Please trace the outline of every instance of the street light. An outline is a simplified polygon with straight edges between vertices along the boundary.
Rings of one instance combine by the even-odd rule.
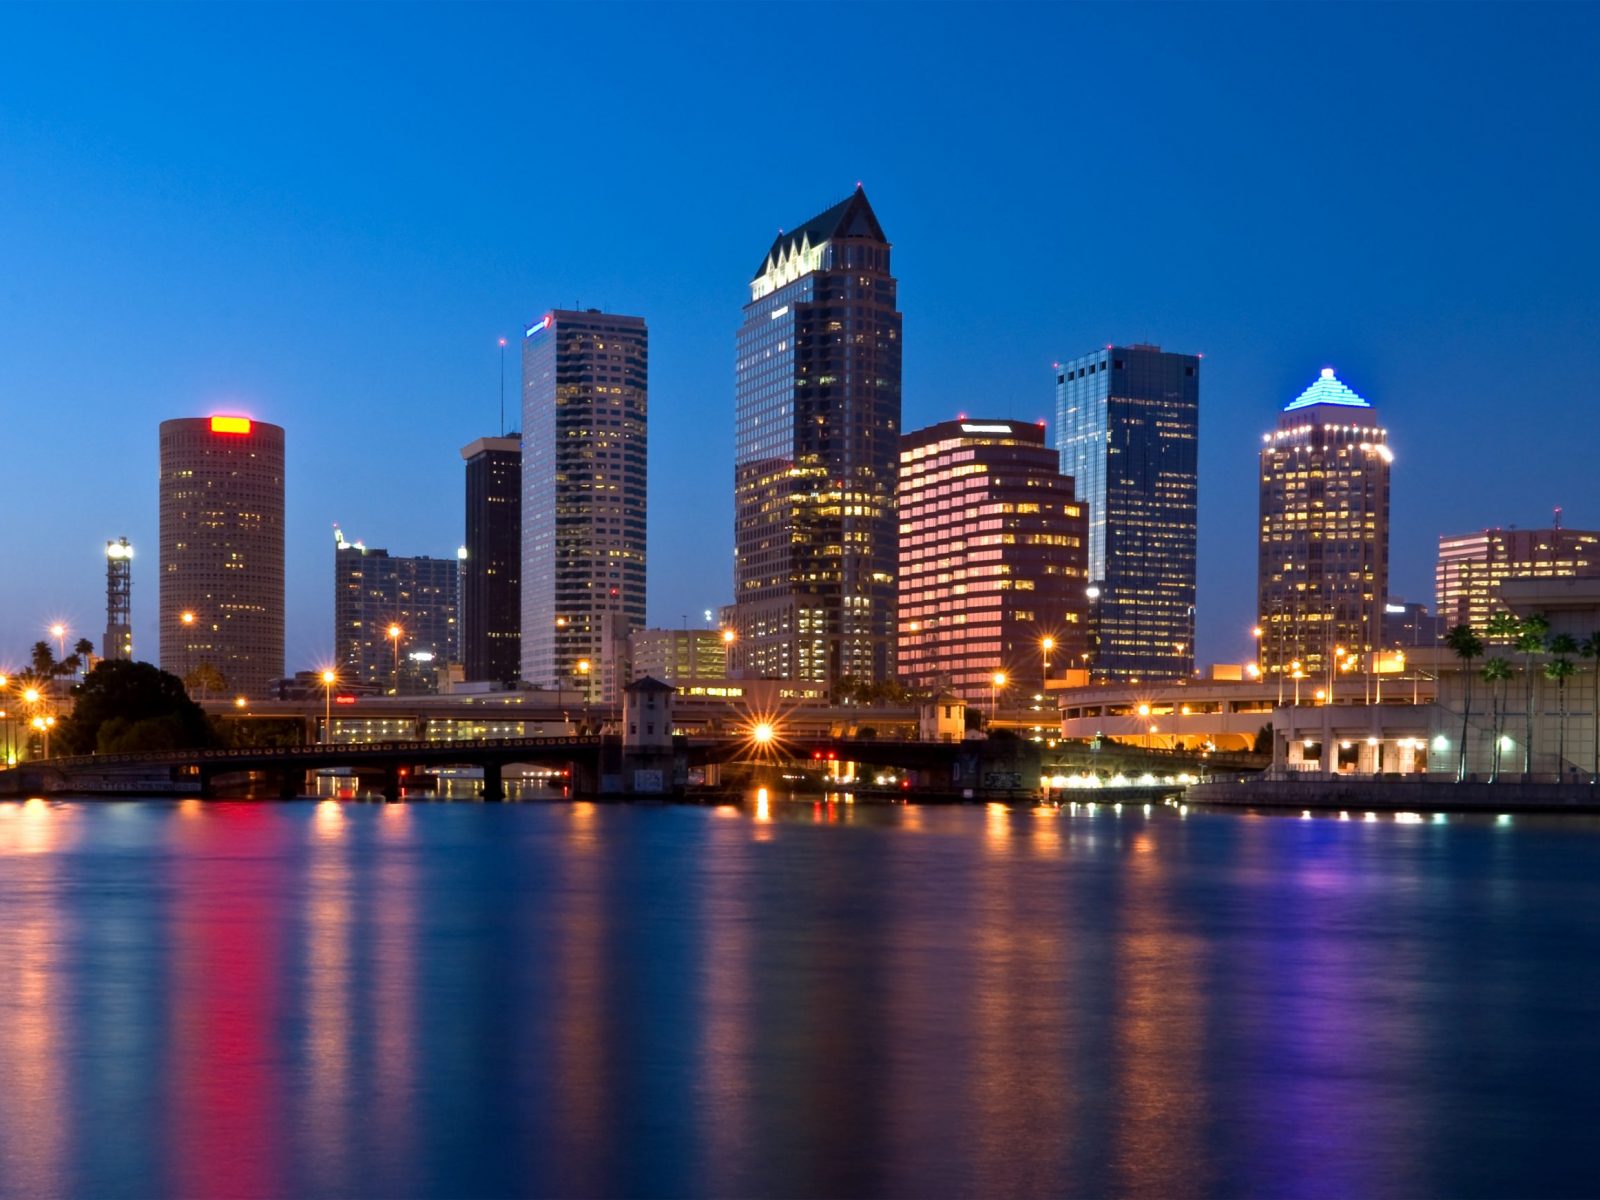
[[[1299,682],[1304,676],[1300,660],[1293,660],[1290,664],[1294,686],[1293,705],[1299,707]],[[1280,676],[1280,706],[1281,704],[1281,674]]]
[[[1048,691],[1048,681],[1050,665],[1050,656],[1056,645],[1055,639],[1051,636],[1047,635],[1042,637],[1040,642],[1043,660],[1043,672],[1044,690]]]
[[[991,723],[996,718],[998,705],[998,693],[1007,683],[1007,674],[1003,671],[996,671],[991,678],[992,689],[991,712]]]
[[[331,741],[331,692],[336,679],[336,673],[331,669],[325,669],[320,676],[325,688],[325,718],[322,739],[325,743]]]
[[[393,642],[394,665],[393,670],[394,685],[393,694],[398,697],[399,693],[398,684],[399,646],[403,631],[400,625],[391,622],[387,629],[387,635]]]
[[[65,659],[65,641],[67,629],[64,623],[56,622],[51,625],[49,631],[58,641],[58,659]]]
[[[581,676],[584,696],[584,725],[586,729],[589,721],[590,689],[590,679],[592,667],[590,659],[579,659],[576,665],[577,673]]]

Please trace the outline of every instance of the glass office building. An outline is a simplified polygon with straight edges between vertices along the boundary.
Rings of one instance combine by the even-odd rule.
[[[895,676],[896,527],[894,498],[899,448],[901,381],[901,323],[888,243],[862,189],[774,241],[753,277],[737,344],[735,458],[735,594],[730,616],[736,634],[731,667],[747,676],[829,682],[844,677],[878,680]]]
[[[1555,527],[1538,529],[1494,528],[1468,534],[1440,536],[1436,569],[1437,613],[1446,627],[1466,623],[1482,636],[1495,612],[1508,611],[1500,596],[1501,583],[1510,578],[1561,578],[1600,576],[1600,531]]]
[[[518,678],[520,663],[521,440],[513,436],[477,439],[461,450],[465,467],[465,537],[461,570],[461,655],[466,680],[508,683]]]
[[[336,672],[340,683],[367,685],[381,692],[406,695],[435,693],[439,668],[458,659],[458,560],[423,556],[391,556],[388,551],[345,540],[341,531],[335,527],[335,600]]]
[[[1390,451],[1385,430],[1371,404],[1337,379],[1332,368],[1324,368],[1318,379],[1283,410],[1276,431],[1264,435],[1260,455],[1260,503],[1258,601],[1261,667],[1269,675],[1299,671],[1316,680],[1332,678],[1331,671],[1357,669],[1368,652],[1382,647],[1389,567]]]
[[[621,687],[628,682],[627,638],[645,624],[648,336],[643,318],[590,311],[554,310],[526,329],[523,343],[521,633],[521,680],[536,687],[579,691],[595,703],[621,703]]]
[[[1078,499],[1088,508],[1088,621],[1090,668],[1095,678],[1130,680],[1184,678],[1193,673],[1197,517],[1199,358],[1147,345],[1109,346],[1056,366],[1056,434],[1061,473],[1074,478]]]

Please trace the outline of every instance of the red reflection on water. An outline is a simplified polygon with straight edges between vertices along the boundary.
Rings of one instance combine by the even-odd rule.
[[[173,1194],[183,1196],[276,1197],[286,1194],[280,1171],[282,1159],[277,1035],[280,956],[274,901],[281,896],[280,819],[270,805],[220,803],[207,808],[195,834],[204,844],[174,858],[171,909],[173,927],[171,1056],[168,1073],[173,1083],[173,1110],[167,1123]]]

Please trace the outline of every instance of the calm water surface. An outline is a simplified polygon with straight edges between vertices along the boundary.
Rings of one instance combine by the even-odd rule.
[[[55,803],[0,804],[0,1193],[17,1196],[967,1195],[1531,1196],[1600,1194],[1593,1135],[1600,1118],[1600,825],[1582,820],[1403,824],[1221,813],[785,805],[746,809],[573,804]]]

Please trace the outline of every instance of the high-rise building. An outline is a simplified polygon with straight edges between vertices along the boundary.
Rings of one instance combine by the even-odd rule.
[[[1275,431],[1264,435],[1260,455],[1260,512],[1258,572],[1258,618],[1262,667],[1269,674],[1291,671],[1295,662],[1313,678],[1383,644],[1383,618],[1388,589],[1391,449],[1373,406],[1324,368],[1316,381],[1284,408]]]
[[[690,629],[641,629],[630,638],[632,675],[636,678],[649,676],[663,682],[678,685],[688,682],[709,680],[724,681],[728,676],[728,639],[724,630]]]
[[[894,507],[901,413],[901,322],[888,242],[864,193],[859,187],[849,198],[774,240],[753,277],[738,339],[736,378],[734,628],[733,667],[745,676],[829,682],[844,677],[877,680],[895,675],[896,525]]]
[[[1086,514],[1074,495],[1074,480],[1060,473],[1058,453],[1047,446],[1044,425],[1014,421],[964,419],[944,422],[905,435],[901,440],[897,505],[899,521],[898,658],[901,676],[918,685],[945,688],[970,701],[997,700],[996,685],[1024,694],[1042,691],[1047,674],[1082,665],[1086,650]]]
[[[461,450],[466,466],[465,543],[461,566],[461,654],[465,680],[507,683],[517,679],[520,667],[520,606],[519,573],[521,558],[521,441],[515,436],[478,439]]]
[[[554,310],[526,329],[523,345],[521,599],[521,677],[524,683],[546,688],[581,688],[594,703],[621,703],[621,687],[628,682],[627,637],[644,624],[646,607],[646,531],[648,336],[644,319],[592,311]]]
[[[1493,614],[1507,609],[1499,595],[1503,580],[1520,577],[1549,578],[1600,576],[1600,531],[1566,529],[1558,526],[1544,529],[1493,528],[1470,534],[1440,536],[1436,571],[1436,610],[1447,627],[1465,623],[1483,635]]]
[[[1088,509],[1088,612],[1090,666],[1096,678],[1141,680],[1188,677],[1193,673],[1197,519],[1199,356],[1164,352],[1157,345],[1111,346],[1055,366],[1057,437],[1061,472],[1075,480],[1077,497]]]
[[[125,536],[117,540],[106,542],[107,578],[107,627],[101,647],[101,657],[110,660],[132,660],[131,599],[131,572],[133,549]]]
[[[262,696],[271,682],[283,675],[285,583],[284,526],[284,430],[279,426],[233,415],[167,420],[160,424],[159,658],[162,669],[184,678],[197,677],[203,691]]]
[[[437,668],[457,659],[458,564],[455,558],[390,556],[384,549],[370,549],[360,542],[348,542],[335,527],[335,603],[336,671],[341,681],[374,686],[399,694],[425,694],[435,691]]]

